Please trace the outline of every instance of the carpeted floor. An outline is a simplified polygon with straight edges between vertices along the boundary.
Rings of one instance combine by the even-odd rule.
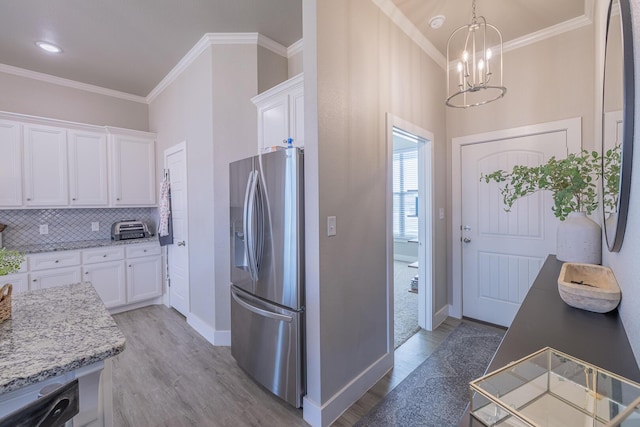
[[[394,261],[394,349],[397,348],[407,340],[420,329],[418,323],[418,294],[409,292],[411,279],[418,273],[418,269],[408,267],[409,263],[398,261]]]
[[[504,335],[504,331],[491,327],[463,321],[429,357],[355,425],[356,427],[383,426],[408,426],[439,427],[456,426],[469,400],[469,382],[483,375]]]

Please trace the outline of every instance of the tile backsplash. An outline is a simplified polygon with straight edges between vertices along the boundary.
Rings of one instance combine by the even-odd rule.
[[[0,210],[0,223],[8,225],[2,234],[2,245],[10,248],[16,246],[58,243],[92,240],[111,239],[111,223],[127,219],[143,220],[148,226],[151,233],[155,234],[158,215],[157,208],[123,208],[97,209],[66,209]],[[47,225],[48,234],[40,234],[40,225]],[[99,222],[99,231],[92,231],[92,222]]]

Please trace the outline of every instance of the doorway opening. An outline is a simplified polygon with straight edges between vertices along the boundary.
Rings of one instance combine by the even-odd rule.
[[[432,330],[433,323],[432,244],[432,134],[399,118],[388,115],[389,169],[389,206],[388,210],[389,268],[389,295],[392,327],[390,331],[393,348],[397,348],[422,328]]]

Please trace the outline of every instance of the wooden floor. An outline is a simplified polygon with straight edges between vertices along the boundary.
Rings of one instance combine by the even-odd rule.
[[[307,426],[302,417],[302,410],[296,410],[253,382],[236,364],[228,347],[214,347],[191,328],[179,313],[163,306],[151,306],[113,316],[127,339],[126,350],[114,359],[113,372],[114,406],[114,427],[249,426]],[[449,319],[434,332],[421,331],[396,350],[394,368],[334,423],[337,427],[353,425],[411,372],[424,361],[461,321]]]

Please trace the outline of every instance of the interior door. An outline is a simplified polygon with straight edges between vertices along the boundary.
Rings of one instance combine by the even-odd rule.
[[[188,231],[188,212],[186,144],[182,143],[165,151],[165,167],[169,172],[171,195],[171,213],[174,243],[167,248],[170,283],[169,292],[171,306],[184,315],[188,315],[190,309],[189,300],[189,252],[187,243]]]
[[[489,173],[499,169],[510,171],[515,164],[533,166],[546,162],[551,156],[566,157],[568,151],[565,131],[558,131],[500,139],[461,146],[461,194],[462,224],[461,229],[462,253],[463,315],[495,324],[509,326],[548,254],[555,254],[557,221],[551,209],[552,201],[550,191],[538,192],[517,201],[509,212],[505,211],[498,184],[480,182],[481,173]]]

